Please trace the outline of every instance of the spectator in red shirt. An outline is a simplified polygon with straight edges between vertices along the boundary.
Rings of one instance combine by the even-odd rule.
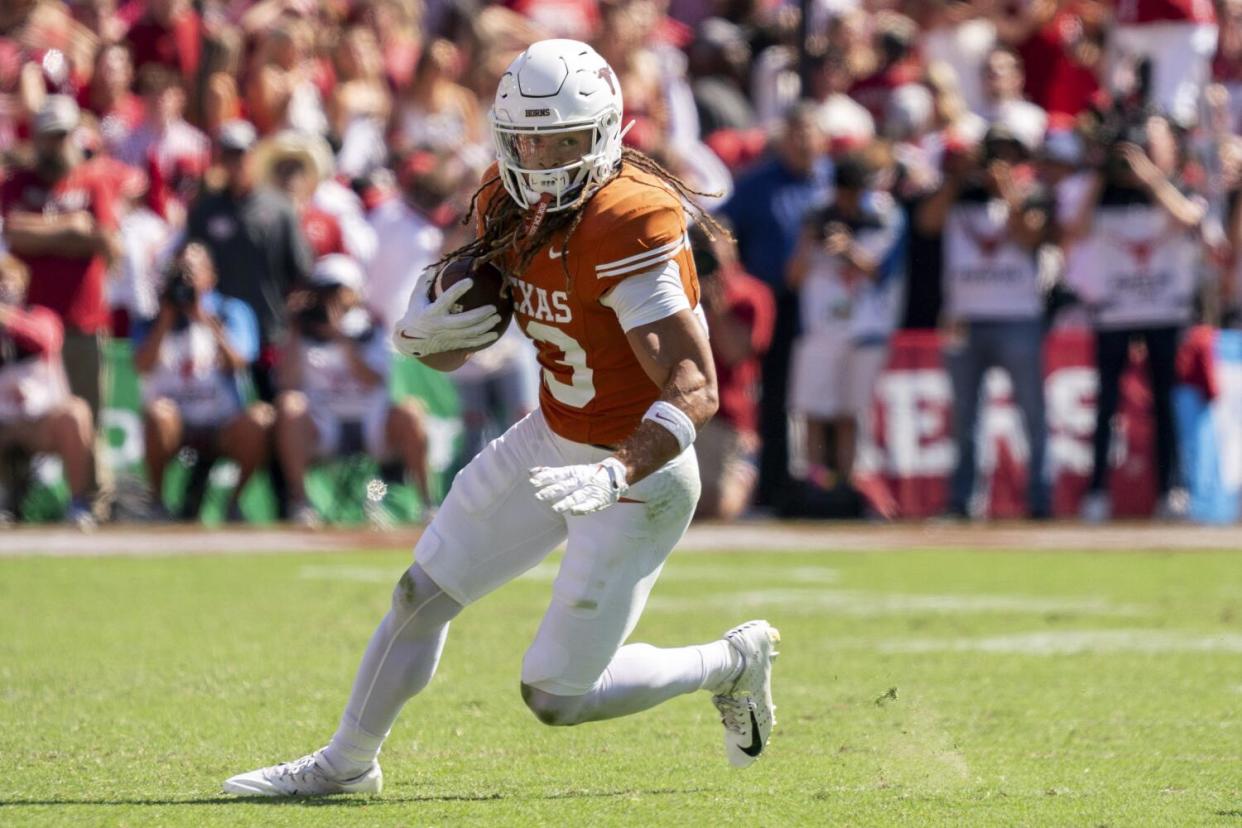
[[[696,517],[734,520],[748,508],[758,479],[758,388],[761,370],[760,362],[770,343],[775,323],[775,301],[768,286],[745,272],[738,263],[731,242],[721,239],[711,241],[700,227],[694,227],[690,235],[702,291],[701,304],[708,322],[719,390],[719,408],[716,416],[699,430],[697,441],[702,489]]]
[[[49,95],[34,121],[35,164],[33,168],[17,170],[0,187],[0,212],[4,219],[4,240],[13,254],[25,263],[33,275],[27,297],[30,304],[46,306],[59,316],[65,327],[64,354],[70,392],[85,399],[97,420],[104,384],[102,346],[110,317],[104,296],[104,279],[108,264],[117,248],[114,194],[91,165],[84,165],[80,149],[72,138],[79,121],[79,108],[71,97]]]
[[[91,83],[78,95],[78,102],[83,109],[94,114],[99,122],[99,129],[106,145],[113,147],[120,145],[139,124],[143,117],[143,105],[141,99],[131,91],[134,76],[132,63],[128,49],[124,44],[116,43],[103,46],[96,57]]]
[[[15,448],[24,453],[48,453],[60,457],[72,501],[67,516],[69,521],[85,529],[94,525],[86,495],[90,486],[91,449],[94,438],[91,413],[85,401],[66,392],[62,362],[63,325],[52,310],[42,307],[26,307],[25,300],[28,272],[25,266],[11,255],[0,259],[0,453]],[[12,521],[18,503],[0,503],[0,523]]]
[[[202,44],[202,21],[188,0],[146,0],[146,14],[132,26],[126,38],[131,47],[135,69],[139,71],[146,65],[152,63],[164,66],[178,73],[187,86],[193,82],[198,71]]]
[[[1024,65],[1033,69],[1025,75],[1025,89],[1028,99],[1044,108],[1050,115],[1061,113],[1076,116],[1086,108],[1099,90],[1098,74],[1103,54],[1103,12],[1100,0],[1070,0],[1043,11],[1046,16],[1035,19],[1032,29],[1017,46]]]

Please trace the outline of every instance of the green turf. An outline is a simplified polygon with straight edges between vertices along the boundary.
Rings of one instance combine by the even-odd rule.
[[[729,769],[720,750],[720,729],[705,693],[627,719],[566,729],[545,729],[523,708],[517,692],[521,657],[549,593],[550,564],[500,591],[455,621],[439,675],[404,713],[384,751],[385,795],[275,804],[237,801],[216,793],[225,776],[318,748],[335,727],[359,655],[407,558],[405,552],[158,559],[0,560],[0,825],[617,825],[621,826],[812,825],[1242,825],[1242,560],[1231,554],[916,553],[677,554],[668,565],[635,637],[662,646],[709,640],[736,621],[764,615],[782,628],[784,642],[774,681],[780,724],[767,756],[746,772]]]

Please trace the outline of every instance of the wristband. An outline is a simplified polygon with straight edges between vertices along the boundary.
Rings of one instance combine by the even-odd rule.
[[[652,404],[643,416],[642,420],[650,420],[670,432],[678,442],[680,451],[684,451],[692,445],[697,435],[695,425],[685,412],[679,408],[665,401],[659,400]]]

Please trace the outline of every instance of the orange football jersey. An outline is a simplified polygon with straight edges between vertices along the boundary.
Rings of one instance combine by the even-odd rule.
[[[566,250],[565,228],[553,234],[551,242],[536,252],[525,272],[514,274],[512,257],[500,263],[511,277],[516,321],[537,347],[542,373],[539,404],[552,431],[575,442],[607,446],[617,445],[636,429],[644,413],[659,396],[659,391],[638,362],[614,311],[600,301],[621,280],[663,267],[669,261],[675,262],[692,309],[698,305],[699,287],[687,235],[686,218],[679,196],[658,178],[628,164],[591,198]],[[485,215],[492,198],[510,198],[498,181],[480,196],[480,216]],[[484,180],[497,174],[494,164]]]

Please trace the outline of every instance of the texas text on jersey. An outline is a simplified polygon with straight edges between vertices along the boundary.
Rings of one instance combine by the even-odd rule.
[[[513,273],[514,255],[500,261],[513,280],[516,321],[536,345],[542,372],[540,405],[552,431],[575,442],[613,447],[631,434],[661,391],[641,368],[614,312],[600,301],[623,279],[674,266],[693,309],[699,305],[699,287],[687,236],[686,217],[680,200],[659,178],[628,164],[585,203],[582,219],[566,245],[566,228],[554,233],[546,246],[535,252],[523,273]],[[484,221],[493,199],[509,197],[497,181],[480,195],[480,222]],[[483,180],[495,177],[494,166]]]

